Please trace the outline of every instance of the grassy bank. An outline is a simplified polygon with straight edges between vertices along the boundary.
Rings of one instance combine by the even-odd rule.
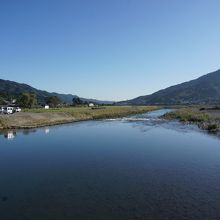
[[[192,107],[190,108],[182,108],[175,111],[170,112],[164,115],[163,118],[171,120],[174,119],[176,119],[182,122],[187,123],[192,123],[196,124],[201,128],[209,131],[210,132],[216,132],[220,131],[220,111],[214,111],[202,110],[201,108],[197,107]]]
[[[23,112],[10,115],[0,115],[0,129],[26,128],[31,128],[45,126],[53,125],[57,124],[68,123],[76,121],[91,120],[95,119],[116,118],[146,112],[158,109],[158,107],[152,106],[109,106],[105,107],[94,109],[86,107],[57,108],[47,110],[43,109],[24,109]]]

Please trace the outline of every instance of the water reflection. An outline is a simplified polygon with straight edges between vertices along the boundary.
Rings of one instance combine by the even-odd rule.
[[[16,131],[8,131],[4,133],[4,137],[9,140],[11,140],[15,138],[16,136]]]
[[[45,128],[44,132],[45,130],[45,134],[49,134],[50,133],[50,129],[48,127],[46,128]]]
[[[28,135],[32,133],[34,133],[38,130],[34,129],[26,129],[21,132],[25,135]]]
[[[14,130],[2,132],[0,139],[0,155],[0,218],[5,220],[14,219],[18,220],[29,219],[33,220],[44,219],[58,220],[63,219],[115,219],[144,219],[171,219],[175,220],[206,219],[214,220],[220,219],[220,159],[219,140],[198,132],[182,133],[187,131],[187,125],[183,125],[177,122],[158,121],[153,118],[141,121],[141,114],[137,120],[107,122],[103,121],[90,121],[29,130],[18,130],[14,141],[5,141],[3,135]],[[180,132],[173,131],[177,126]]]
[[[160,109],[162,110],[158,110],[151,112],[140,114],[135,115],[127,117],[113,119],[109,119],[101,120],[103,123],[103,121],[111,123],[115,123],[120,122],[129,124],[132,128],[137,129],[144,133],[148,132],[153,129],[160,127],[161,128],[172,130],[183,133],[189,133],[193,131],[201,132],[205,134],[209,134],[204,130],[199,129],[196,125],[179,123],[178,121],[169,121],[165,119],[162,119],[161,116],[168,112],[173,111],[170,109]],[[43,128],[34,129],[14,130],[8,130],[0,131],[0,135],[3,135],[6,139],[11,140],[13,140],[19,134],[27,135],[32,134],[38,131],[43,131],[44,134],[47,135],[51,132],[49,127],[45,127]],[[95,123],[96,122],[91,123],[87,123],[87,126],[92,126],[96,127],[98,125],[96,124],[100,122],[99,120]],[[76,127],[83,123],[84,122],[77,122],[79,123],[74,123],[74,127]],[[220,133],[216,134],[212,134],[212,136],[214,136],[218,138],[220,138]],[[63,126],[68,127],[70,127],[71,130],[72,124],[68,124]],[[57,125],[59,126],[53,126],[53,129],[57,127],[62,127],[62,125]]]
[[[169,109],[160,109],[162,110],[158,110],[151,112],[140,114],[135,115],[127,117],[112,119],[107,119],[104,121],[115,122],[121,122],[129,124],[132,128],[137,129],[144,133],[151,131],[151,130],[159,127],[165,129],[173,130],[182,133],[189,133],[194,131],[202,133],[207,135],[211,135],[215,137],[216,138],[220,138],[220,132],[218,133],[209,133],[205,130],[200,129],[197,125],[193,124],[185,123],[180,123],[180,122],[176,120],[172,120],[172,121],[161,118],[161,116],[173,110]]]
[[[6,130],[0,131],[0,137],[1,135],[4,136],[5,139],[12,140],[16,138],[18,134],[24,135],[26,136],[37,132],[38,129],[23,129],[25,130],[19,129],[21,130]],[[46,128],[43,129],[45,134],[49,134],[50,130],[47,126]]]

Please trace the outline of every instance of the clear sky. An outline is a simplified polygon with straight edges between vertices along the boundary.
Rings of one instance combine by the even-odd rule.
[[[146,95],[171,85],[195,78],[220,68],[220,0],[214,0],[13,0],[0,0],[0,78],[27,83],[37,88],[56,92],[77,94],[82,97],[95,98],[106,100],[121,100],[133,98],[142,95]]]

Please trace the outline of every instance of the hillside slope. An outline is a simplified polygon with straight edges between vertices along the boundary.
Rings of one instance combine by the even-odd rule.
[[[210,73],[199,78],[194,80],[173,86],[159,91],[150,95],[142,96],[138,97],[134,99],[121,102],[118,104],[147,105],[145,104],[161,105],[166,104],[164,105],[177,104],[197,104],[220,103],[220,70]]]
[[[72,99],[75,97],[77,97],[76,95],[68,94],[61,94],[53,92],[52,93],[34,88],[29,85],[12,81],[0,79],[0,93],[6,93],[16,95],[27,92],[30,93],[35,93],[37,97],[39,103],[44,103],[45,97],[52,96],[57,96],[62,102],[71,103],[72,103]],[[95,102],[101,104],[110,104],[113,102],[107,101],[98,101],[100,100],[82,98],[83,101],[86,101],[91,102],[89,101]]]

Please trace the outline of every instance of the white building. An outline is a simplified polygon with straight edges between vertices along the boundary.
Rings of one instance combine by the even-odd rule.
[[[89,107],[94,107],[95,105],[93,103],[89,103]]]
[[[45,105],[45,109],[49,109],[49,105]]]

